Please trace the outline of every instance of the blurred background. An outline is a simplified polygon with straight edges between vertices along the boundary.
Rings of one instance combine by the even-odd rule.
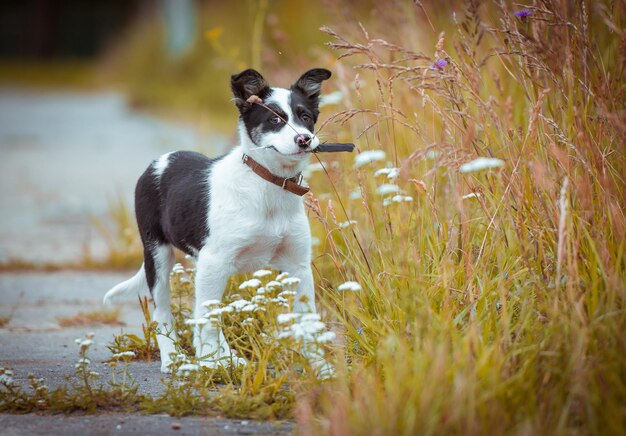
[[[135,181],[152,159],[173,149],[197,149],[213,155],[223,152],[235,142],[236,110],[230,101],[229,76],[250,66],[262,70],[274,85],[288,86],[302,71],[314,66],[330,66],[333,57],[323,44],[329,38],[318,29],[331,18],[353,13],[354,5],[324,2],[250,0],[233,2],[201,0],[25,0],[0,3],[0,146],[3,157],[0,161],[0,262],[17,268],[34,264],[64,264],[106,257],[111,240],[125,240],[119,233],[120,221],[132,229],[132,195]],[[368,10],[363,2],[358,10]]]

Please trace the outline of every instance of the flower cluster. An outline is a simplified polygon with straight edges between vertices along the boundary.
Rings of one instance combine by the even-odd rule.
[[[79,347],[79,358],[75,366],[77,374],[82,377],[84,382],[87,384],[89,379],[98,377],[100,375],[98,373],[93,371],[89,371],[88,367],[91,361],[87,356],[88,352],[90,348],[94,343],[93,339],[96,333],[91,332],[86,334],[85,334],[84,338],[78,338],[74,341]]]
[[[327,331],[325,323],[321,322],[321,317],[315,313],[300,314],[302,313],[284,313],[277,316],[277,322],[282,327],[278,334],[277,338],[282,339],[291,338],[297,341],[302,341],[315,342],[320,344],[332,342],[335,338],[335,333],[331,331]]]
[[[362,290],[362,289],[361,285],[357,282],[353,281],[347,281],[337,287],[337,290],[342,291],[350,291],[357,292]]]
[[[0,384],[4,387],[14,387],[15,383],[13,379],[13,371],[9,369],[6,369],[2,367],[0,367]]]
[[[369,150],[359,153],[355,158],[354,163],[354,167],[358,168],[372,162],[377,161],[382,161],[386,159],[386,153],[382,150]]]
[[[466,173],[501,167],[505,164],[503,160],[495,158],[479,157],[471,161],[463,164],[458,168],[461,173]]]

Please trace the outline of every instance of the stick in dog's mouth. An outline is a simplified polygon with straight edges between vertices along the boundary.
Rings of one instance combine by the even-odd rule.
[[[295,155],[303,153],[335,152],[352,152],[356,146],[352,143],[321,143],[314,149],[309,149],[301,152],[290,154]],[[256,104],[266,109],[279,118],[296,133],[297,136],[301,134],[281,116],[264,103],[262,99],[256,95],[252,95],[245,101],[250,104]],[[280,154],[285,155],[273,146],[255,147],[253,150],[262,149],[272,149]],[[307,144],[318,135],[314,134],[307,142]]]

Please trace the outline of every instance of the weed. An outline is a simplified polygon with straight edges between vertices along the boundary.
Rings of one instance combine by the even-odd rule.
[[[57,317],[56,320],[61,327],[65,327],[95,324],[117,325],[124,324],[119,320],[120,314],[120,309],[112,309],[110,310],[99,310],[88,312],[79,312],[75,315],[64,317]]]
[[[113,342],[106,346],[114,355],[122,355],[125,353],[131,354],[135,360],[141,360],[149,362],[160,357],[156,337],[156,323],[152,321],[147,297],[139,298],[139,302],[145,321],[142,325],[142,337],[132,334],[122,332],[118,335],[114,336]]]
[[[5,368],[0,368],[0,412],[18,413],[47,412],[51,413],[60,412],[68,413],[76,411],[91,412],[98,410],[118,409],[125,410],[136,410],[144,397],[137,394],[137,388],[133,381],[127,377],[127,365],[117,375],[114,367],[112,373],[112,379],[108,387],[96,384],[100,374],[90,370],[90,361],[88,352],[93,342],[93,333],[88,333],[85,337],[76,340],[79,350],[79,358],[75,366],[75,373],[70,386],[61,386],[51,391],[45,384],[44,379],[35,377],[32,373],[28,377],[31,392],[25,392],[13,379],[13,371]]]

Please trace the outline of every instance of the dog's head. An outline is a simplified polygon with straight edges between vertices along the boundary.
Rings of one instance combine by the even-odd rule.
[[[288,89],[280,88],[272,88],[259,72],[249,69],[231,77],[231,86],[240,115],[240,128],[241,142],[244,148],[266,163],[275,159],[297,166],[320,144],[314,132],[314,126],[319,114],[319,100],[322,82],[331,76],[331,72],[325,69],[318,68],[307,71]],[[256,95],[261,101],[251,97]]]

